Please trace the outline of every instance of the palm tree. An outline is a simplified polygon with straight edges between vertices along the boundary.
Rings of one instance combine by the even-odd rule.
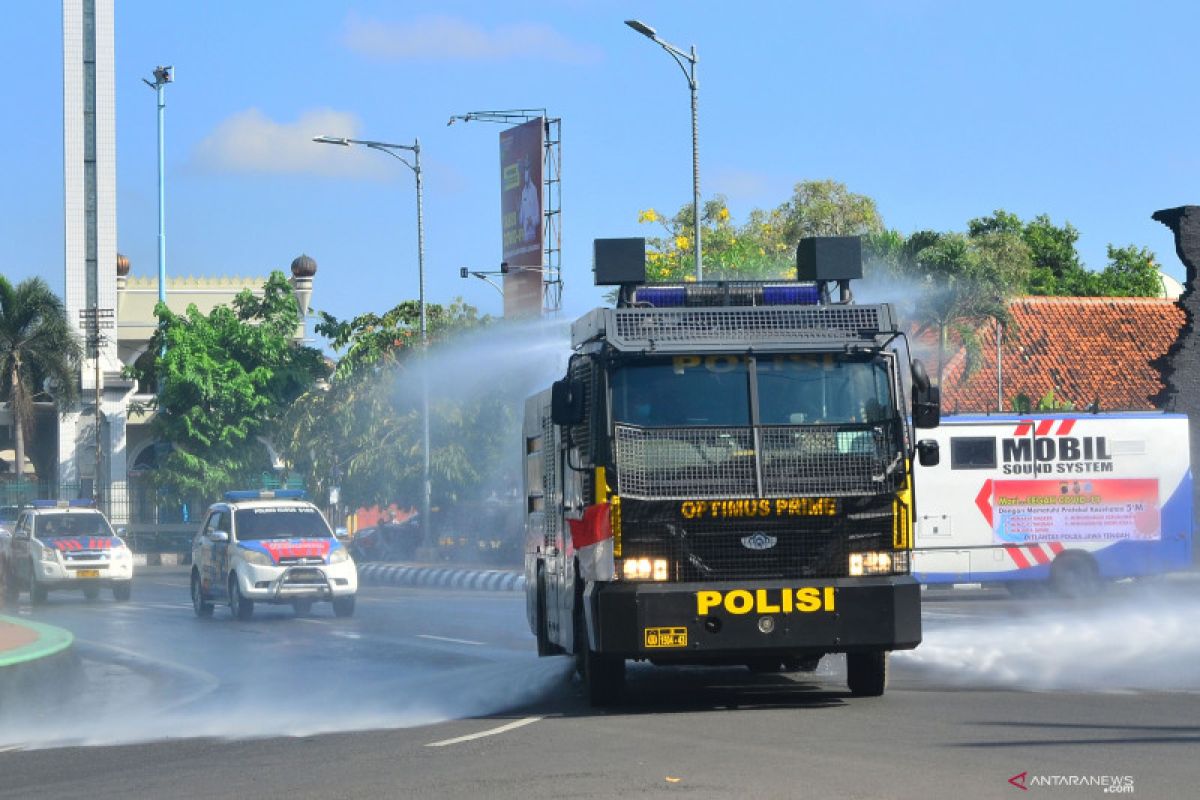
[[[0,398],[7,399],[14,423],[16,477],[20,480],[25,469],[25,436],[32,426],[34,400],[48,396],[44,387],[53,386],[55,402],[62,408],[74,401],[78,393],[78,367],[81,357],[81,348],[77,337],[68,322],[63,304],[42,278],[35,277],[24,280],[14,287],[4,276],[0,276]]]

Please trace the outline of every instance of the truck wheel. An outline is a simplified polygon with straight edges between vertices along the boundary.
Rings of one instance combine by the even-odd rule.
[[[1096,564],[1089,556],[1079,553],[1067,553],[1056,558],[1052,566],[1051,583],[1056,593],[1068,598],[1080,598],[1093,596],[1100,591],[1100,581]]]
[[[88,586],[83,588],[83,593],[86,600],[90,601],[94,601],[99,598],[100,590],[99,586]]]
[[[334,614],[340,618],[348,618],[354,615],[355,607],[355,596],[349,596],[334,598],[332,602]]]
[[[114,600],[118,602],[125,602],[129,601],[131,597],[132,581],[123,581],[113,585],[112,590]]]
[[[853,696],[879,696],[883,694],[888,681],[888,653],[884,650],[864,653],[846,653],[848,687]]]
[[[31,578],[30,590],[31,602],[34,605],[42,605],[46,603],[48,598],[48,589],[38,583],[36,579]]]
[[[194,611],[197,617],[204,618],[213,616],[214,607],[213,603],[208,602],[204,599],[201,579],[197,571],[193,570],[191,577],[191,595]]]
[[[544,570],[543,566],[539,563],[537,570],[536,613],[535,611],[536,627],[537,653],[539,657],[554,655],[563,652],[562,648],[552,643],[549,639],[547,618],[548,614]]]
[[[575,617],[575,648],[577,659],[577,667],[582,679],[591,705],[598,708],[613,705],[619,701],[623,692],[625,673],[625,659],[593,651],[589,646],[582,608],[577,606]]]
[[[253,601],[244,597],[241,592],[237,577],[235,573],[231,573],[229,577],[229,598],[231,613],[235,618],[242,621],[246,621],[252,618],[254,610],[254,605]]]

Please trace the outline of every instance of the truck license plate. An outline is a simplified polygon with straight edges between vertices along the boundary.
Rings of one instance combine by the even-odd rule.
[[[76,575],[80,578],[98,578],[101,574],[100,570],[94,569],[82,569],[77,571]]]
[[[657,627],[655,628],[645,628],[644,633],[645,648],[674,648],[687,646],[687,627]]]

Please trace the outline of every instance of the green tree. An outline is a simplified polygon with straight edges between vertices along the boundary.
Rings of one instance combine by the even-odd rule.
[[[1153,253],[1146,248],[1139,248],[1134,245],[1118,248],[1110,244],[1107,247],[1108,264],[1104,270],[1095,275],[1094,295],[1103,296],[1151,297],[1159,296],[1162,291],[1162,283]]]
[[[984,320],[1008,321],[1007,304],[1028,267],[1028,257],[1021,242],[1010,233],[994,231],[973,238],[955,233],[941,234],[930,244],[917,251],[913,257],[913,267],[921,280],[922,295],[914,307],[914,318],[922,328],[936,330],[938,337],[938,384],[943,378],[948,334],[954,331],[967,347],[969,361],[978,358],[977,325]]]
[[[62,408],[69,407],[78,397],[78,371],[81,354],[80,344],[67,319],[63,304],[42,278],[30,278],[14,286],[4,276],[0,276],[0,395],[6,399],[14,421],[15,457],[15,473],[19,480],[25,474],[25,443],[32,426],[34,400],[47,397],[47,387],[53,387],[52,399]]]
[[[432,366],[424,377],[420,370],[439,363],[444,348],[458,337],[492,324],[490,318],[480,317],[476,309],[459,301],[447,306],[427,304],[428,356],[423,360],[419,334],[419,305],[409,300],[381,315],[367,313],[345,321],[323,312],[316,329],[341,356],[328,382],[314,387],[295,403],[287,419],[286,453],[296,468],[311,475],[314,487],[325,492],[336,480],[345,503],[365,506],[407,499],[415,505],[423,490],[423,434],[421,396],[422,381],[440,377],[440,371]],[[430,467],[433,480],[435,504],[451,502],[467,487],[484,479],[493,449],[511,447],[511,442],[497,443],[487,432],[505,430],[501,416],[515,414],[516,403],[497,400],[495,385],[476,398],[453,397],[436,386],[430,391],[431,439]]]
[[[292,402],[329,371],[320,352],[295,341],[301,319],[291,287],[281,272],[273,272],[265,284],[262,299],[245,290],[234,299],[232,306],[218,306],[205,316],[193,304],[179,316],[160,302],[155,312],[161,326],[149,345],[152,352],[162,353],[148,367],[159,387],[153,430],[158,438],[171,444],[171,450],[154,475],[159,489],[181,501],[204,500],[233,487],[256,485],[263,471],[271,466],[269,442],[276,436],[278,423]]]

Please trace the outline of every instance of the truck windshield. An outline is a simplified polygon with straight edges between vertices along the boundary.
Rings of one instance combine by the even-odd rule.
[[[623,365],[614,371],[612,378],[613,415],[616,421],[643,427],[749,426],[751,417],[749,357],[730,355],[711,355],[648,359]],[[755,356],[758,401],[757,418],[762,425],[807,425],[881,422],[895,417],[891,383],[886,359],[864,356],[782,354]]]
[[[235,514],[236,538],[240,541],[272,539],[314,538],[329,538],[333,535],[319,511],[309,508],[279,507],[262,507],[236,510]]]

